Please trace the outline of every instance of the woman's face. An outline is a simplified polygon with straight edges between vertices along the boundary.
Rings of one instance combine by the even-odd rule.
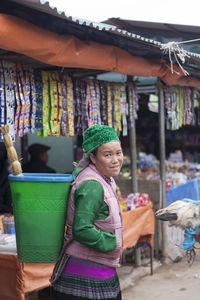
[[[121,144],[117,141],[113,140],[113,141],[104,144],[99,147],[98,147],[96,155],[90,153],[90,158],[93,163],[96,167],[99,172],[103,175],[110,178],[110,177],[117,176],[119,173],[123,163],[123,153],[121,148]]]

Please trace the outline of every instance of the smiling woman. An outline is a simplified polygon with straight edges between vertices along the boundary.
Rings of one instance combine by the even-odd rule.
[[[54,287],[55,295],[56,300],[100,299],[121,300],[121,293],[116,268],[120,266],[122,253],[122,220],[120,206],[116,193],[116,185],[113,177],[119,174],[123,161],[123,156],[120,141],[114,129],[108,126],[102,125],[94,125],[86,130],[83,137],[83,148],[85,153],[83,158],[75,170],[75,178],[73,183],[68,205],[67,218],[67,228],[64,246],[64,255],[57,263],[51,281]],[[61,271],[56,274],[57,269]]]

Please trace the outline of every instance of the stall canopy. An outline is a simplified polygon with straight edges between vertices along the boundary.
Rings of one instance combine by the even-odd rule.
[[[172,75],[168,55],[163,55],[161,49],[162,43],[147,39],[124,30],[119,29],[115,26],[99,23],[89,22],[79,19],[78,20],[50,8],[47,13],[41,2],[47,2],[37,0],[27,1],[23,0],[13,1],[6,1],[2,0],[0,10],[0,48],[4,50],[22,54],[49,65],[67,68],[73,68],[90,69],[102,71],[110,71],[130,75],[149,77],[159,77],[168,85],[182,84],[196,87],[200,87],[200,77],[196,71],[200,66],[200,56],[191,52],[188,61],[196,62],[192,69],[190,63],[190,76],[186,77],[178,66],[174,66],[174,72]],[[2,56],[6,55],[4,51]]]

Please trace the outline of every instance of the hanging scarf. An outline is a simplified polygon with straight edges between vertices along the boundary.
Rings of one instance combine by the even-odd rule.
[[[74,125],[76,134],[80,135],[81,133],[82,135],[82,105],[81,88],[81,82],[78,80],[74,80],[73,83],[73,87],[74,103],[74,108],[75,106],[74,113],[74,117],[75,123]]]
[[[20,78],[20,73],[23,71],[20,71],[21,66],[20,64],[16,64],[15,67],[16,72],[15,91],[16,101],[18,106],[18,110],[16,113],[16,125],[19,138],[20,136],[21,138],[24,134],[24,122],[26,106],[25,107],[25,103],[26,105],[23,93],[23,90]],[[17,119],[18,117],[18,121]]]
[[[15,132],[14,123],[15,111],[14,113],[15,107],[15,103],[14,84],[14,72],[12,63],[11,63],[4,61],[3,62],[3,68],[5,83],[5,89],[6,109],[6,124],[8,124],[10,129],[9,130],[10,135],[13,141],[15,141]]]
[[[60,126],[58,116],[59,118],[59,104],[58,85],[58,72],[49,72],[49,78],[50,96],[50,121],[51,135],[54,136],[59,136],[60,134]]]
[[[96,81],[93,81],[94,89],[94,98],[95,96],[94,103],[94,112],[96,109],[95,121],[94,119],[94,124],[101,124],[101,120],[100,107],[100,101],[101,103],[100,94],[100,90],[99,83],[96,79]]]
[[[41,132],[43,136],[49,136],[51,132],[50,130],[49,117],[50,113],[49,88],[49,73],[45,71],[42,71],[43,90],[43,121],[42,119],[43,124],[43,128],[42,132]]]
[[[32,68],[29,68],[29,76],[30,94],[30,129],[31,133],[33,133],[35,132],[35,128],[36,112],[36,88],[34,78],[34,73]]]
[[[4,93],[5,89],[4,87],[5,83],[3,71],[2,62],[0,62],[0,127],[5,125],[5,112],[6,114],[5,105],[5,100]],[[0,141],[4,140],[3,139],[3,136],[1,130],[0,132]]]
[[[107,106],[106,102],[107,96],[107,90],[105,82],[101,82],[100,80],[99,84],[100,92],[100,111],[101,117],[100,115],[101,120],[101,124],[103,125],[107,124]]]
[[[111,127],[112,127],[112,102],[111,87],[110,83],[107,83],[107,125]]]
[[[125,85],[121,85],[120,89],[121,91],[121,102],[122,118],[123,130],[122,132],[123,136],[127,136],[128,133],[127,128],[127,120],[128,110],[126,100],[126,94]]]
[[[67,105],[66,92],[66,88],[65,75],[63,75],[61,79],[61,85],[62,101],[62,108],[61,125],[61,134],[62,136],[66,136],[67,119]]]
[[[73,99],[74,101],[73,94],[73,83],[71,77],[67,76],[66,79],[67,95],[67,131],[66,136],[74,136],[74,104]]]
[[[25,106],[24,113],[24,121],[23,125],[24,125],[23,129],[23,133],[25,134],[30,132],[30,89],[29,76],[29,72],[27,67],[25,67],[24,66],[23,71],[21,67],[19,67],[19,75],[21,83],[22,91],[22,95],[24,99]]]
[[[183,126],[184,112],[184,97],[183,88],[181,87],[178,88],[179,92],[179,97],[178,95],[179,99],[179,127],[181,128]]]
[[[115,100],[115,129],[117,133],[121,132],[122,128],[121,120],[122,116],[121,107],[121,99],[120,88],[120,84],[115,83],[114,86],[114,92],[115,96],[114,94]]]
[[[19,130],[20,118],[22,106],[21,107],[21,102],[20,98],[18,85],[17,72],[17,64],[13,64],[14,74],[13,73],[14,83],[15,99],[16,104],[15,111],[15,124],[14,126],[15,134],[20,134]]]
[[[111,92],[111,104],[112,120],[112,127],[115,128],[116,121],[115,118],[115,91],[114,84],[112,83],[110,84]]]
[[[82,115],[81,119],[82,121],[81,120],[82,127],[81,125],[82,129],[81,128],[82,135],[88,127],[88,120],[87,116],[88,118],[87,105],[86,97],[87,91],[87,82],[82,80],[80,81],[79,82],[80,88],[80,92],[79,96],[81,100],[81,107]]]
[[[36,107],[35,124],[35,128],[38,130],[42,130],[43,128],[43,89],[42,76],[41,71],[37,70],[35,70],[34,73],[34,79],[35,85],[36,97],[35,102],[36,100]]]

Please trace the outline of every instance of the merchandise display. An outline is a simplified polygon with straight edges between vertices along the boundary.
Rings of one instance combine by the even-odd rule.
[[[200,178],[200,164],[187,161],[183,161],[182,153],[179,150],[178,153],[171,153],[168,160],[167,159],[165,163],[166,169],[166,189],[168,189],[175,185],[180,184],[186,183],[190,179],[196,178]],[[137,165],[138,167],[137,172],[139,180],[159,180],[160,178],[159,162],[153,154],[147,154],[143,152],[138,153],[138,158]],[[127,179],[131,179],[131,175],[130,160],[127,156],[125,156],[124,163],[122,170],[120,174],[120,178]]]
[[[86,129],[92,125],[97,124],[104,124],[113,127],[118,133],[122,132],[123,137],[128,135],[128,129],[134,125],[133,120],[137,118],[138,104],[138,99],[135,87],[133,83],[121,83],[107,82],[85,78],[86,79],[76,79],[59,71],[53,71],[35,70],[25,65],[5,61],[1,61],[0,78],[0,103],[1,107],[0,116],[0,126],[8,124],[10,128],[10,132],[13,142],[16,135],[22,137],[28,133],[35,133],[41,136],[64,136],[69,137],[78,134],[83,134]]]

